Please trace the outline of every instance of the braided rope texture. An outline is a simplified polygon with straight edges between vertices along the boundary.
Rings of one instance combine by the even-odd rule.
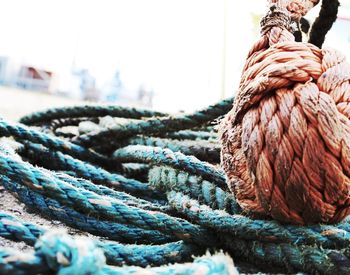
[[[26,253],[0,247],[0,274],[204,274],[273,273],[350,274],[350,221],[346,219],[336,225],[324,224],[339,221],[347,215],[349,164],[349,117],[348,70],[341,55],[333,51],[291,41],[292,37],[290,24],[306,14],[319,1],[303,0],[270,0],[271,10],[263,20],[263,35],[249,55],[238,94],[232,110],[224,119],[222,159],[224,171],[219,167],[219,145],[215,142],[219,136],[215,125],[232,107],[233,99],[228,99],[194,113],[175,116],[151,111],[113,106],[100,106],[57,108],[27,116],[21,120],[35,129],[0,119],[0,184],[9,192],[13,193],[26,207],[50,220],[57,220],[71,227],[90,234],[88,238],[83,238],[23,221],[8,213],[0,212],[0,237],[24,243],[34,248]],[[64,132],[66,126],[73,128],[72,132]]]
[[[295,42],[292,33],[281,24],[271,26],[270,20],[275,21],[278,11],[288,14],[286,7],[274,5],[264,22],[264,31],[260,39],[251,49],[244,68],[236,100],[232,109],[225,118],[221,130],[222,152],[222,164],[228,178],[229,186],[242,208],[263,215],[269,216],[282,222],[298,224],[325,223],[335,223],[345,218],[350,211],[350,67],[341,53],[328,48],[320,49],[313,45]],[[303,1],[297,1],[299,6]]]

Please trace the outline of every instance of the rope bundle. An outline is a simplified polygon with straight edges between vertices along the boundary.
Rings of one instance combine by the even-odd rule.
[[[20,120],[28,126],[0,120],[0,136],[5,138],[0,141],[0,184],[31,209],[50,219],[59,220],[67,225],[90,234],[89,238],[82,239],[25,222],[7,213],[0,212],[0,237],[23,242],[35,248],[27,253],[0,247],[0,274],[129,274],[237,274],[236,267],[241,272],[306,272],[312,274],[350,274],[350,224],[347,220],[335,225],[316,224],[320,222],[336,222],[347,215],[349,174],[349,119],[350,115],[349,74],[342,56],[330,50],[322,50],[312,45],[292,42],[293,36],[289,31],[291,20],[298,21],[317,1],[294,1],[275,3],[267,17],[263,21],[263,36],[250,52],[234,107],[225,118],[222,133],[222,160],[229,182],[218,164],[220,149],[216,142],[218,135],[215,125],[232,107],[233,99],[229,99],[192,114],[169,115],[145,110],[112,106],[96,106],[61,108],[35,113]],[[308,226],[282,224],[275,220],[292,223],[316,223]],[[259,219],[266,214],[276,219]],[[286,211],[284,202],[290,203]],[[215,253],[221,250],[228,254]]]
[[[290,5],[272,4],[270,13],[262,20],[262,36],[250,51],[244,70],[238,93],[233,108],[226,117],[222,130],[222,156],[223,166],[228,177],[230,188],[243,208],[256,213],[266,215],[283,222],[299,224],[324,223],[335,223],[345,218],[350,211],[350,68],[343,55],[333,49],[319,49],[313,45],[295,42],[289,27],[289,18],[299,14],[304,15],[312,5],[311,1],[286,1]]]

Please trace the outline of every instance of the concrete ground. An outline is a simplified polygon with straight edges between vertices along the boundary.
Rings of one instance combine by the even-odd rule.
[[[40,92],[29,91],[6,87],[0,87],[0,117],[7,119],[13,120],[17,120],[21,117],[32,112],[46,109],[52,107],[80,105],[85,103],[83,101],[75,100],[71,99]]]

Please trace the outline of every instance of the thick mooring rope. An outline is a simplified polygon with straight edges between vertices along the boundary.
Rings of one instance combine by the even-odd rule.
[[[91,234],[88,238],[78,237],[23,221],[8,213],[0,212],[0,237],[32,246],[33,250],[22,252],[0,247],[0,274],[150,274],[235,274],[245,272],[332,274],[350,274],[350,223],[346,220],[334,225],[317,224],[321,222],[333,223],[342,220],[349,211],[350,123],[350,71],[341,55],[331,50],[318,48],[310,44],[296,43],[290,31],[290,22],[298,20],[319,1],[271,1],[271,10],[263,20],[263,35],[250,52],[233,109],[224,120],[222,134],[222,158],[224,171],[220,168],[217,123],[232,107],[232,98],[191,114],[181,114],[176,116],[145,110],[113,106],[85,106],[52,109],[27,116],[20,120],[27,126],[0,119],[0,184],[28,207],[47,218],[58,220],[71,227]],[[301,226],[292,224],[312,224]]]
[[[222,148],[223,166],[228,177],[230,188],[243,208],[259,214],[265,214],[283,222],[299,224],[324,223],[332,223],[340,221],[350,213],[350,109],[350,66],[346,63],[343,55],[333,49],[320,49],[311,44],[306,44],[295,42],[288,23],[290,10],[297,14],[304,15],[308,8],[298,6],[309,1],[299,1],[294,7],[293,2],[283,1],[272,5],[270,13],[262,20],[262,38],[253,46],[246,63],[239,89],[233,108],[226,117],[222,129]],[[287,6],[280,3],[286,2]]]

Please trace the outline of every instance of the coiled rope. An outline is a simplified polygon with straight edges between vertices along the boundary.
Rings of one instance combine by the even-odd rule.
[[[0,180],[0,184],[28,207],[49,219],[59,220],[69,226],[91,234],[88,238],[77,237],[23,221],[8,213],[0,212],[0,237],[23,242],[35,248],[26,253],[0,247],[0,274],[9,274],[156,274],[237,274],[237,270],[243,272],[306,272],[312,274],[350,274],[350,224],[347,220],[335,225],[316,224],[341,220],[347,213],[349,174],[349,75],[342,57],[332,51],[290,41],[293,37],[289,31],[290,19],[299,20],[317,1],[287,1],[288,5],[273,0],[270,13],[263,21],[263,36],[250,53],[237,97],[233,109],[225,119],[223,134],[223,151],[222,158],[229,185],[218,163],[220,151],[217,141],[218,135],[215,124],[232,108],[233,99],[225,100],[195,113],[173,116],[151,111],[111,106],[100,106],[57,108],[32,114],[20,120],[27,125],[0,121]],[[276,220],[298,223],[316,223],[306,226],[283,224]],[[287,212],[281,202],[291,203]],[[315,187],[315,181],[323,179],[323,184]],[[202,256],[207,250],[211,253],[193,260],[192,256]],[[271,192],[264,197],[262,186]],[[228,254],[216,253],[221,250]]]

